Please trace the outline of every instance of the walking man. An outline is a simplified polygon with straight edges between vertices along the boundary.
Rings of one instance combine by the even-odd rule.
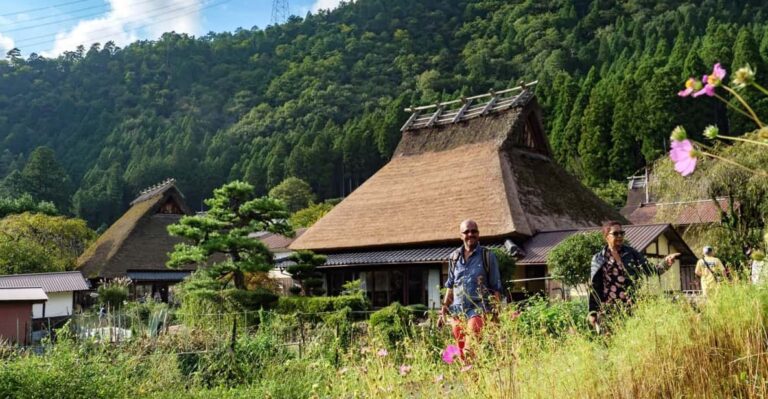
[[[726,271],[721,261],[713,255],[716,255],[712,246],[705,246],[703,249],[703,256],[697,263],[695,270],[695,274],[700,277],[702,292],[702,296],[706,297],[720,281],[724,280],[726,276]]]
[[[445,285],[447,289],[440,313],[440,322],[444,321],[450,313],[453,335],[461,352],[463,360],[466,343],[465,331],[467,328],[474,337],[479,337],[488,316],[500,302],[502,287],[498,262],[492,251],[483,247],[479,243],[479,231],[477,223],[472,220],[466,220],[460,223],[460,234],[463,244],[450,255],[448,275]]]

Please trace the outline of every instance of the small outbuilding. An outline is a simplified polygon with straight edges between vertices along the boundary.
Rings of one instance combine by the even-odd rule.
[[[0,288],[0,342],[21,345],[27,345],[31,343],[33,305],[46,302],[49,299],[41,287],[27,287],[25,288]]]
[[[81,303],[80,296],[90,289],[89,284],[78,270],[77,271],[41,273],[9,275],[0,276],[0,289],[9,289],[39,287],[43,290],[47,297],[46,301],[33,305],[32,319],[54,319],[67,318],[73,314],[77,305]]]

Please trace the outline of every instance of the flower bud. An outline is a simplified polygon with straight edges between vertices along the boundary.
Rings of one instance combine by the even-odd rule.
[[[710,125],[705,128],[703,132],[703,136],[708,139],[711,140],[716,139],[719,134],[719,130],[716,126]]]
[[[733,76],[732,83],[735,88],[741,89],[745,87],[754,83],[755,71],[748,65],[741,68],[736,71]]]
[[[764,127],[760,129],[759,129],[757,133],[759,139],[766,140],[768,140],[768,127]]]
[[[692,149],[690,152],[690,157],[693,158],[700,158],[702,157],[702,153],[698,150],[696,149]]]
[[[678,125],[678,126],[674,128],[671,134],[670,139],[674,141],[682,141],[686,139],[687,138],[687,134],[684,128],[683,127]]]

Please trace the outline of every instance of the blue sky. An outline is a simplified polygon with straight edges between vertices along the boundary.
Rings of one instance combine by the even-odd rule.
[[[155,39],[167,31],[184,32],[195,35],[203,35],[211,31],[215,32],[232,31],[240,27],[248,29],[254,26],[262,28],[271,23],[272,0],[0,0],[0,50],[4,53],[17,46],[25,57],[34,52],[53,58],[65,51],[73,50],[81,43],[87,48],[94,42],[104,43],[112,39],[118,46],[124,46],[133,41],[144,39]],[[338,7],[339,0],[288,0],[290,13],[303,16],[309,11]]]

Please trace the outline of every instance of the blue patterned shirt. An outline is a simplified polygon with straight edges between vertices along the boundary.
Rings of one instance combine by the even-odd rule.
[[[463,314],[468,318],[490,310],[489,298],[492,294],[502,292],[502,284],[497,260],[494,254],[490,252],[489,272],[487,276],[483,263],[483,250],[491,251],[478,245],[467,259],[463,257],[464,251],[463,247],[457,250],[459,254],[454,269],[450,270],[444,287],[453,289],[453,301],[450,307],[451,314]]]

